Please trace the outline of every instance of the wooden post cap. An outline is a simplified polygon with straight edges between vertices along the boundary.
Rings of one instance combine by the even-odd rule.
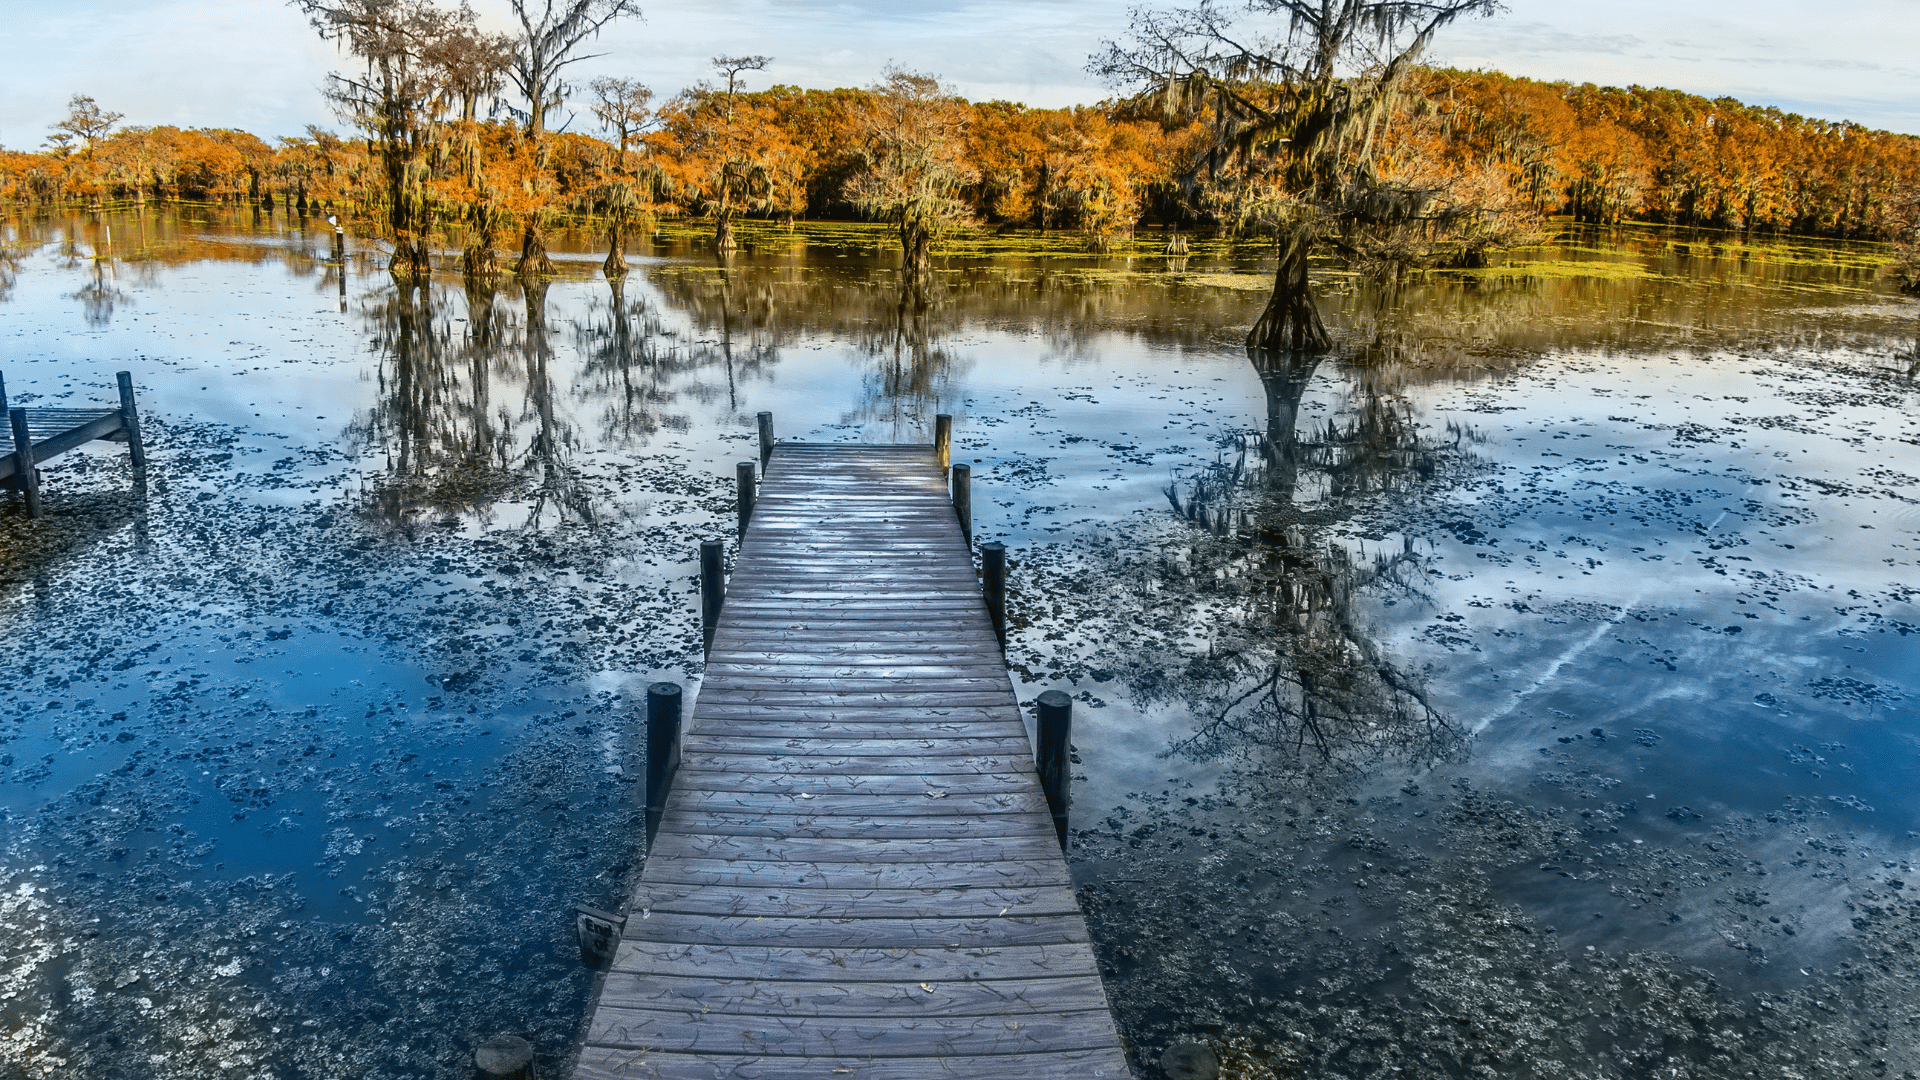
[[[1039,706],[1050,710],[1071,709],[1072,700],[1068,695],[1057,689],[1043,691],[1036,699]]]
[[[473,1051],[473,1061],[477,1076],[486,1080],[531,1080],[534,1053],[531,1044],[524,1038],[512,1035],[503,1035],[489,1039]]]
[[[1189,1041],[1173,1044],[1160,1057],[1161,1070],[1166,1080],[1219,1080],[1221,1069],[1216,1055],[1204,1044]]]

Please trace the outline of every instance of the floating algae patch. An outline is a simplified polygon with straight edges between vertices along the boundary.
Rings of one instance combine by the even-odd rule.
[[[1811,897],[1753,861],[1762,844],[1733,842],[1725,833],[1660,828],[1672,819],[1614,812],[1615,827],[1576,809],[1530,806],[1444,778],[1444,769],[1385,795],[1279,792],[1257,781],[1229,784],[1220,795],[1147,799],[1079,832],[1076,877],[1123,1030],[1146,1061],[1172,1042],[1195,1037],[1235,1045],[1280,1075],[1589,1077],[1656,1074],[1676,1077],[1909,1075],[1920,1066],[1909,1008],[1920,901],[1910,890],[1914,852],[1848,844],[1842,881]],[[1603,873],[1614,887],[1552,925],[1511,902],[1510,874],[1559,883]],[[1649,922],[1673,930],[1666,940],[1616,939],[1606,929],[1631,908],[1653,909]],[[1777,828],[1782,840],[1822,834],[1819,816],[1797,815]],[[1672,945],[1689,936],[1728,959],[1676,952]],[[1621,876],[1646,882],[1637,900],[1620,898]],[[1847,926],[1843,943],[1821,924]]]
[[[1920,1072],[1920,1034],[1911,1010],[1919,914],[1911,761],[1914,498],[1885,448],[1914,438],[1911,386],[1874,353],[1775,342],[1764,353],[1644,356],[1568,350],[1466,379],[1359,351],[1344,361],[1266,367],[1266,424],[1216,435],[1217,460],[1170,475],[1164,509],[1016,551],[1009,656],[1025,689],[1077,693],[1073,868],[1120,1023],[1145,1073],[1168,1046],[1198,1039],[1260,1076],[1904,1076]]]
[[[333,496],[338,477],[266,474],[313,497],[293,506],[258,499],[261,478],[223,430],[154,420],[148,488],[139,496],[122,459],[81,457],[49,467],[50,517],[10,528],[0,559],[0,614],[13,629],[0,726],[6,840],[0,850],[1,1075],[28,1077],[464,1076],[470,1045],[500,1032],[524,1033],[550,1062],[567,1051],[590,983],[572,938],[571,903],[616,907],[636,853],[628,843],[642,752],[630,737],[635,696],[652,677],[688,678],[697,636],[679,572],[685,531],[659,520],[504,531],[390,518],[376,492]],[[722,485],[667,463],[613,465],[609,480],[675,503],[680,520],[718,517]]]

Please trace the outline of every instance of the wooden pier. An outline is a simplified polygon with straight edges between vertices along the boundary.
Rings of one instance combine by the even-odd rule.
[[[994,627],[948,487],[944,447],[779,443],[767,465],[712,638],[708,664],[643,874],[633,892],[574,1073],[577,1079],[846,1077],[876,1080],[1130,1077]]]
[[[6,430],[0,436],[0,485],[22,491],[29,516],[38,517],[43,513],[36,465],[96,439],[127,442],[134,469],[144,469],[145,460],[130,372],[118,372],[119,407],[69,408],[9,408],[4,383],[0,381],[0,412],[7,416]]]

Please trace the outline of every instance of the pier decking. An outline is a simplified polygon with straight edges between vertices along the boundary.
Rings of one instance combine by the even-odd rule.
[[[135,469],[144,468],[145,461],[130,373],[121,371],[117,376],[120,401],[118,407],[70,408],[9,408],[4,383],[0,381],[0,412],[5,414],[8,422],[0,433],[0,485],[23,491],[29,516],[38,517],[42,512],[36,465],[95,439],[127,442]]]
[[[940,465],[933,447],[780,443],[767,467],[726,598],[666,806],[577,1062],[576,1078],[823,1078],[987,1080],[1129,1076],[1017,703]]]

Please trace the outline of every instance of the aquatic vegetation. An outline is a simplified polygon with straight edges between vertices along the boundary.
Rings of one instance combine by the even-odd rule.
[[[325,265],[330,234],[292,216],[223,210],[17,221],[8,390],[50,404],[93,396],[98,367],[137,371],[154,459],[145,499],[132,498],[121,454],[80,451],[48,464],[51,516],[0,531],[0,614],[14,643],[0,713],[0,1067],[23,1077],[291,1073],[464,1077],[473,1042],[519,1030],[558,1068],[591,990],[567,916],[571,903],[618,908],[633,869],[634,699],[649,680],[699,680],[692,546],[732,530],[731,476],[767,407],[782,438],[924,440],[933,413],[956,415],[954,457],[973,466],[975,535],[1006,541],[1013,557],[1011,658],[1023,699],[1054,688],[1074,696],[1073,865],[1119,1019],[1144,1069],[1171,1043],[1198,1040],[1244,1075],[1737,1074],[1745,1067],[1821,1076],[1914,1068],[1908,1029],[1915,819],[1909,795],[1915,606],[1913,313],[1865,244],[1750,245],[1699,232],[1573,228],[1523,259],[1593,272],[1425,275],[1388,296],[1359,276],[1316,268],[1341,353],[1317,363],[1247,355],[1237,339],[1262,300],[1269,249],[1194,243],[1184,272],[1162,254],[1091,256],[1064,233],[955,236],[925,308],[903,303],[892,237],[878,225],[740,220],[735,258],[717,266],[702,223],[657,217],[632,238],[633,273],[603,281],[597,227],[551,231],[555,279],[468,284],[446,273],[401,292],[358,240],[345,268]],[[166,260],[102,259],[106,229],[172,246]],[[88,300],[102,270],[131,303]]]

